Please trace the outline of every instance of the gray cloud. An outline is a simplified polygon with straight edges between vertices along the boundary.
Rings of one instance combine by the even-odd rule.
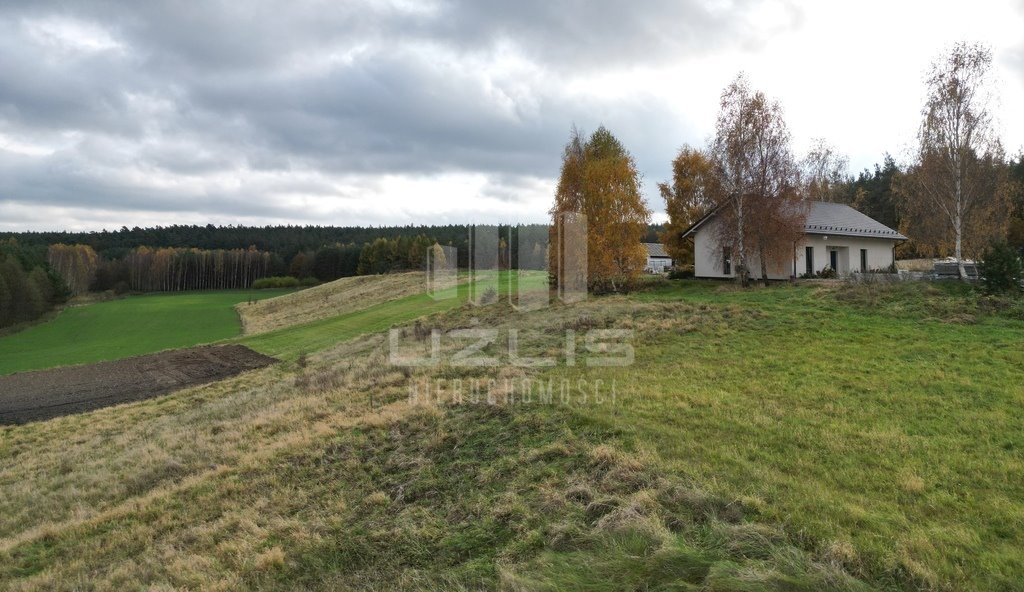
[[[738,0],[714,9],[695,3],[664,0],[636,3],[477,2],[458,0],[433,4],[216,2],[193,5],[167,1],[134,5],[98,0],[70,4],[6,3],[0,9],[0,133],[37,146],[27,155],[0,149],[0,202],[173,213],[183,211],[295,220],[295,210],[279,204],[279,196],[299,194],[358,199],[341,181],[355,176],[365,184],[375,175],[485,174],[489,195],[514,202],[516,191],[557,173],[559,151],[573,122],[588,130],[603,122],[620,135],[655,182],[667,175],[667,159],[688,134],[664,102],[641,90],[627,97],[611,98],[568,92],[560,82],[573,76],[641,62],[658,63],[731,45],[755,46],[774,33],[760,30],[744,16],[757,0]],[[799,26],[801,13],[790,5],[785,27]],[[510,67],[500,61],[510,53],[520,60]],[[235,176],[241,180],[227,185],[219,180]]]

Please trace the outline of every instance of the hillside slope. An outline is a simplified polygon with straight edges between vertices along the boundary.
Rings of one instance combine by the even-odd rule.
[[[404,348],[430,350],[424,329],[496,329],[500,338],[479,353],[507,360],[507,336],[516,328],[522,357],[563,356],[566,329],[579,336],[581,356],[575,366],[439,366],[411,368],[390,365],[388,338],[379,333],[343,340],[296,360],[159,399],[0,430],[0,589],[155,589],[566,590],[1012,590],[1024,574],[1019,549],[1024,538],[1024,465],[1020,457],[1022,334],[1021,308],[975,307],[964,297],[907,286],[857,290],[786,287],[740,292],[696,281],[520,314],[505,304],[442,310],[405,328]],[[633,330],[634,363],[624,367],[589,367],[584,363],[588,330]],[[411,388],[447,384],[437,396],[410,398]],[[469,344],[444,339],[443,360]],[[457,392],[456,383],[482,385],[481,392]],[[380,304],[405,314],[405,303]]]
[[[367,308],[385,302],[423,292],[425,288],[425,274],[421,272],[348,277],[290,294],[253,303],[240,303],[236,307],[243,324],[243,334],[250,335],[264,333],[287,327],[324,319]]]

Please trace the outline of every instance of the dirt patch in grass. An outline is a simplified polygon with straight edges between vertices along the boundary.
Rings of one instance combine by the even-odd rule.
[[[188,348],[108,362],[21,373],[0,377],[0,424],[22,423],[89,411],[118,404],[151,398],[188,387],[224,379],[245,371],[268,366],[277,360],[240,345],[225,345]]]

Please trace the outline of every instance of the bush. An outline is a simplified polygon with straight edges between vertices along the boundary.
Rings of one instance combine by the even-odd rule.
[[[668,274],[668,279],[691,279],[695,277],[694,265],[686,265],[684,266],[676,266],[671,269]]]
[[[257,279],[252,285],[252,289],[292,288],[299,287],[300,281],[294,277],[288,276],[281,276],[279,277],[272,277]]]
[[[838,276],[837,272],[832,268],[827,266],[822,269],[811,274],[805,273],[799,275],[799,279],[836,279]]]
[[[1022,268],[1018,252],[1005,243],[997,243],[989,247],[984,254],[983,260],[980,265],[981,281],[985,291],[990,294],[998,293],[1015,292],[1020,290]]]
[[[498,294],[496,290],[492,287],[488,287],[481,296],[480,300],[480,304],[489,304],[498,301]]]
[[[300,287],[314,287],[321,283],[317,278],[313,277],[307,277],[302,279],[299,283]]]

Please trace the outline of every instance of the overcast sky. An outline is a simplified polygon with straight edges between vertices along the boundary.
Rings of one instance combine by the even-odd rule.
[[[668,178],[670,161],[681,144],[702,145],[712,132],[720,90],[743,69],[755,86],[782,101],[798,154],[819,136],[849,156],[853,171],[872,166],[888,151],[901,161],[909,155],[923,102],[923,74],[928,65],[956,40],[981,41],[993,47],[1000,104],[995,107],[1004,144],[1015,154],[1024,141],[1024,0],[953,2],[719,0],[714,2],[581,0],[324,2],[120,2],[96,0],[23,3],[7,0],[0,7],[0,230],[50,229],[93,230],[175,223],[377,225],[546,220],[565,140],[573,123],[587,132],[603,123],[626,144],[643,172],[645,193],[658,220],[664,207],[655,184]]]

